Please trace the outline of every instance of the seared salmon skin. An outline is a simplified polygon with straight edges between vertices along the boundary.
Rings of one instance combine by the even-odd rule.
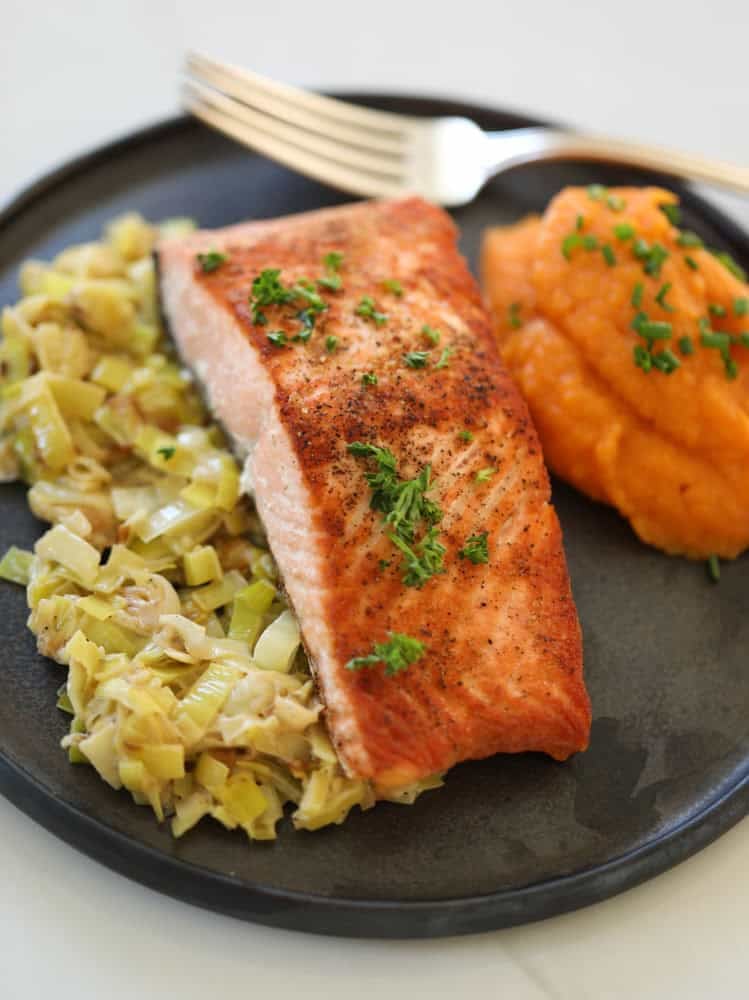
[[[501,363],[476,284],[456,248],[456,229],[447,213],[417,198],[357,204],[274,220],[253,222],[165,241],[157,250],[163,312],[179,353],[202,384],[207,400],[245,462],[243,483],[254,499],[300,627],[339,760],[348,774],[372,780],[380,790],[396,790],[461,762],[502,752],[542,751],[561,761],[588,744],[591,710],[583,681],[581,635],[540,445],[524,402]]]

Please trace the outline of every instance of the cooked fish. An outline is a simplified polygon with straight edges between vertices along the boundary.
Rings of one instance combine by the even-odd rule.
[[[244,484],[253,495],[301,629],[339,758],[348,774],[373,780],[380,789],[393,790],[465,760],[502,752],[543,751],[560,760],[587,746],[591,713],[583,681],[580,630],[542,455],[525,404],[500,362],[475,282],[457,251],[455,226],[443,211],[416,199],[361,204],[209,231],[162,243],[157,252],[164,314],[180,354],[202,383],[209,403],[245,460]],[[394,513],[377,487],[378,453],[389,484],[412,482],[415,507]],[[383,648],[401,641],[407,661],[388,661]]]

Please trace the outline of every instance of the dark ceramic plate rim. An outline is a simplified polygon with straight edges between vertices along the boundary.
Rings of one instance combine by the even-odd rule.
[[[740,779],[706,808],[664,834],[601,865],[524,887],[476,896],[417,901],[355,899],[275,889],[261,884],[245,882],[194,864],[180,861],[118,832],[99,819],[54,796],[18,762],[0,752],[0,792],[18,808],[67,843],[115,871],[174,898],[243,919],[292,930],[359,937],[422,938],[487,931],[543,919],[595,903],[644,882],[693,855],[735,825],[749,810],[749,776]],[[37,199],[44,196],[67,179],[132,148],[190,125],[187,116],[175,116],[129,133],[78,156],[42,176],[11,198],[0,211],[0,233]],[[480,117],[499,113],[493,109],[433,97],[421,98],[398,94],[346,94],[346,98],[376,105],[400,100],[423,104],[426,114],[439,105],[442,113]],[[737,224],[700,198],[699,212],[725,234],[729,240],[749,255],[749,238]],[[542,123],[522,115],[501,113],[519,126]]]

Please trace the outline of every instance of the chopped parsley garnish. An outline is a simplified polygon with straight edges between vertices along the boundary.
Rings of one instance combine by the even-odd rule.
[[[721,317],[725,317],[727,312],[724,306],[714,303],[710,303],[708,306],[708,311],[712,316],[720,318]]]
[[[215,271],[230,258],[225,254],[212,249],[204,253],[200,253],[196,254],[199,265],[204,273],[211,273]]]
[[[744,282],[747,281],[747,275],[745,270],[735,261],[731,255],[723,251],[709,250],[724,266],[733,276]]]
[[[688,267],[693,270],[698,270],[699,266],[697,262],[693,257],[687,255],[683,258]]]
[[[439,344],[441,336],[440,331],[426,324],[421,328],[421,333],[431,344],[435,346]]]
[[[340,290],[343,286],[343,282],[341,276],[338,274],[329,274],[317,279],[317,285],[329,291],[336,292]]]
[[[346,663],[346,669],[355,670],[372,667],[378,664],[385,664],[385,676],[392,676],[406,669],[423,657],[425,649],[423,642],[405,634],[394,632],[388,632],[389,638],[386,642],[374,644],[372,653],[365,656],[354,657]]]
[[[440,370],[447,367],[450,359],[454,352],[454,348],[450,346],[446,346],[442,351],[440,357],[434,366],[435,370]]]
[[[280,279],[280,269],[265,269],[253,281],[250,301],[253,324],[266,325],[268,321],[264,311],[267,307],[289,305],[293,303],[304,304],[305,308],[298,312],[296,318],[300,320],[303,328],[301,333],[291,339],[305,343],[311,335],[317,315],[327,309],[327,305],[318,294],[313,284],[305,279],[301,279],[292,286],[286,287]],[[280,346],[279,338],[275,335],[268,335],[272,342]]]
[[[446,548],[438,541],[438,531],[437,527],[431,527],[420,541],[412,546],[396,534],[389,536],[392,541],[405,557],[401,568],[405,570],[403,581],[404,585],[420,588],[433,576],[444,571],[443,565]]]
[[[675,310],[673,306],[666,302],[666,297],[673,285],[669,282],[662,285],[659,291],[655,297],[655,300],[661,308],[668,312],[672,312]]]
[[[429,351],[412,351],[404,354],[403,359],[405,365],[410,368],[417,369],[425,368],[427,366],[429,359]]]
[[[517,302],[510,303],[508,310],[508,322],[511,328],[518,329],[524,325],[520,314],[521,308],[521,304]]]
[[[495,474],[497,470],[492,467],[481,468],[474,476],[476,483],[484,483],[491,479]]]
[[[710,578],[714,583],[719,583],[721,575],[719,557],[715,554],[711,554],[707,561],[707,571]]]
[[[599,249],[599,242],[598,237],[594,234],[590,234],[582,236],[582,246],[588,251],[593,251]]]
[[[670,223],[674,226],[679,226],[681,221],[681,210],[678,204],[672,203],[665,203],[658,206]]]
[[[326,275],[322,278],[316,279],[319,286],[331,291],[339,291],[342,287],[342,279],[338,272],[343,262],[343,253],[336,251],[331,251],[324,256],[323,261],[323,265],[326,271]]]
[[[475,435],[470,430],[464,429],[457,434],[461,441],[468,443],[472,441]]]
[[[475,564],[488,563],[489,559],[488,544],[488,532],[484,531],[478,534],[470,536],[466,541],[463,547],[459,550],[458,554],[461,559],[466,559]]]
[[[361,377],[361,384],[364,386],[374,386],[378,384],[378,378],[376,374],[372,372],[364,372]]]
[[[749,298],[744,297],[735,299],[733,303],[733,311],[735,316],[739,317],[749,314]]]
[[[253,280],[250,300],[253,324],[264,325],[268,322],[262,309],[267,306],[288,304],[294,297],[292,292],[284,286],[280,279],[280,269],[265,269]]]
[[[379,559],[378,564],[379,568],[384,571],[386,569],[391,565],[391,560]]]
[[[170,460],[174,455],[177,449],[173,446],[165,446],[157,449],[157,453],[162,456],[166,460]]]
[[[339,271],[343,263],[344,257],[343,253],[336,251],[331,251],[326,254],[323,259],[323,264],[325,269],[334,273]]]
[[[267,338],[274,346],[281,347],[286,346],[289,342],[287,335],[284,331],[279,330],[267,334]]]
[[[641,305],[644,288],[642,283],[638,282],[634,287],[631,299],[632,306],[639,309]]]
[[[332,353],[336,350],[339,342],[338,337],[333,335],[327,335],[325,341],[325,348],[327,352]]]
[[[625,241],[632,238],[635,234],[635,229],[633,225],[629,223],[621,223],[614,226],[613,231],[617,239],[621,241]]]
[[[403,288],[400,282],[394,279],[386,279],[382,281],[382,286],[385,291],[390,293],[400,298],[403,294]]]
[[[694,344],[692,338],[688,336],[683,336],[678,341],[678,346],[681,353],[685,356],[691,356],[694,352]]]
[[[691,248],[702,248],[704,244],[703,240],[695,233],[686,229],[680,233],[676,242],[680,247]]]
[[[378,328],[386,323],[388,318],[386,314],[377,310],[373,299],[369,296],[365,296],[360,301],[355,310],[356,315],[373,322]]]
[[[442,518],[442,510],[426,495],[432,487],[431,468],[428,464],[413,480],[401,480],[398,475],[395,456],[389,449],[363,442],[354,442],[348,445],[348,451],[355,456],[372,459],[376,463],[377,471],[365,473],[365,478],[372,492],[370,507],[381,512],[385,522],[392,530],[388,537],[404,556],[401,566],[404,585],[420,587],[435,574],[443,572],[444,547],[438,540],[436,525]],[[421,538],[417,540],[417,533],[423,527],[427,528]]]
[[[612,248],[609,244],[604,244],[601,248],[602,254],[607,264],[612,267],[616,265],[617,262],[615,254]]]

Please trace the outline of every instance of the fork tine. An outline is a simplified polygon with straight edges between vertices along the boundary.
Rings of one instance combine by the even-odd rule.
[[[403,173],[402,161],[376,153],[370,153],[334,142],[259,112],[228,96],[189,80],[185,85],[185,92],[191,94],[216,109],[234,118],[248,128],[248,132],[258,131],[272,139],[280,141],[303,152],[317,155],[325,160],[399,182]]]
[[[186,61],[188,73],[204,79],[212,78],[218,88],[233,94],[239,86],[255,101],[261,96],[266,100],[273,100],[277,107],[283,106],[279,116],[290,120],[290,111],[300,112],[305,110],[316,117],[325,119],[325,128],[328,132],[332,123],[363,130],[369,143],[373,134],[396,141],[404,139],[404,134],[417,119],[358,106],[339,100],[312,93],[235,66],[220,63],[198,53],[189,53]]]
[[[311,152],[292,144],[277,136],[250,126],[241,119],[203,98],[192,87],[186,90],[184,97],[184,106],[207,124],[243,144],[295,170],[327,184],[357,195],[369,197],[387,197],[404,193],[404,187],[395,180],[379,174],[370,173],[358,168],[344,166],[317,153]]]
[[[385,175],[395,180],[401,179],[403,172],[402,159],[376,152],[367,151],[347,146],[262,113],[227,95],[190,80],[185,84],[185,89],[204,101],[238,120],[249,127],[310,153],[315,153],[322,157],[345,166],[361,169],[369,173]]]

